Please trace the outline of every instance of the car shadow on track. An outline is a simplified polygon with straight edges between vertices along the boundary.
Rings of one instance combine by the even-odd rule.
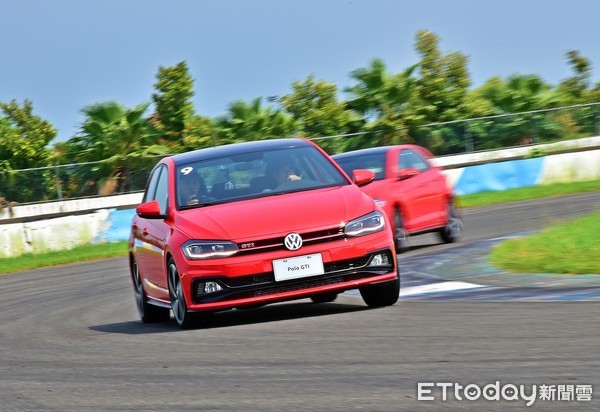
[[[280,303],[258,308],[239,310],[232,310],[216,313],[200,320],[194,329],[212,329],[233,327],[243,325],[283,321],[311,317],[335,315],[370,310],[374,310],[362,304],[353,304],[337,302],[327,303],[297,302],[299,303]],[[172,317],[168,322],[145,324],[139,320],[90,326],[89,329],[99,332],[121,334],[142,334],[171,333],[180,329]]]

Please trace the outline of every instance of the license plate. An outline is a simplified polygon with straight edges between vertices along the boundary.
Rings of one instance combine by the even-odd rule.
[[[276,281],[282,281],[318,275],[324,274],[324,268],[321,254],[310,254],[312,255],[307,255],[290,258],[275,260],[273,262],[274,273]]]

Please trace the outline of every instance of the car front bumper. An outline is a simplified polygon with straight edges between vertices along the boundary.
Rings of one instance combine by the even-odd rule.
[[[271,303],[308,297],[322,293],[338,293],[368,285],[391,281],[398,279],[396,256],[392,245],[390,233],[386,230],[368,236],[339,240],[323,244],[307,246],[294,252],[284,250],[273,252],[234,257],[204,262],[199,261],[191,262],[187,261],[182,273],[182,283],[189,311],[216,311],[249,306],[258,306]],[[311,254],[322,254],[324,274],[276,282],[274,275],[273,260],[302,256]],[[208,282],[217,282],[222,290],[204,294],[199,286]],[[383,265],[380,258],[374,262],[375,256],[387,256]]]

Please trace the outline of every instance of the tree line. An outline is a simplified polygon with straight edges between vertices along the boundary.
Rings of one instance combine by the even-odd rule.
[[[583,106],[577,110],[548,112],[542,110],[568,106],[600,102],[600,82],[591,84],[591,62],[574,49],[564,55],[573,74],[556,85],[551,85],[535,74],[514,74],[504,78],[496,76],[472,90],[467,56],[459,52],[442,53],[439,48],[440,36],[425,29],[416,33],[414,46],[420,61],[398,73],[391,73],[382,59],[374,59],[368,66],[351,71],[352,85],[340,91],[335,83],[316,79],[310,74],[303,80],[293,82],[289,94],[231,103],[224,115],[213,118],[196,113],[193,104],[194,82],[185,61],[170,67],[159,66],[151,101],[130,108],[115,101],[99,102],[83,108],[84,119],[77,134],[66,141],[50,145],[58,132],[51,123],[34,114],[32,101],[0,103],[0,198],[23,202],[131,191],[143,188],[148,172],[159,156],[229,143],[295,136],[310,138],[343,135],[343,139],[318,139],[319,144],[330,153],[390,144],[413,143],[425,146],[438,155],[599,134],[600,105]],[[75,163],[79,166],[15,172],[19,170]],[[502,117],[502,114],[529,112],[524,116]],[[465,122],[458,121],[473,118],[480,120]]]

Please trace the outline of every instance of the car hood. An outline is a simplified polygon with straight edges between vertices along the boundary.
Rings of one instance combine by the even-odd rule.
[[[354,185],[292,193],[197,208],[181,211],[176,215],[175,226],[190,238],[201,239],[224,239],[240,242],[249,240],[281,236],[291,232],[303,232],[344,225],[348,221],[371,212],[375,209],[373,201]]]

